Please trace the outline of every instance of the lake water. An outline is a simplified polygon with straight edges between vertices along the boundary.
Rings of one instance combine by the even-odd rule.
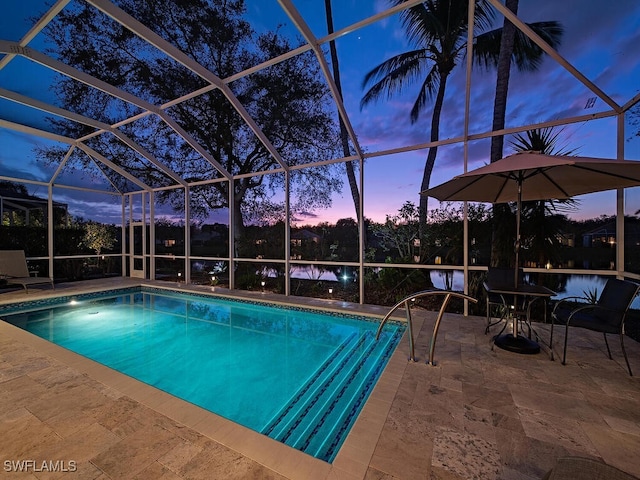
[[[572,296],[585,296],[585,293],[597,291],[598,295],[601,292],[606,282],[606,277],[594,275],[586,275],[572,274],[567,276],[566,284],[563,289],[557,291],[557,298]],[[431,270],[430,274],[432,282],[436,288],[463,291],[464,279],[462,271],[458,270]],[[292,278],[311,279],[327,281],[343,281],[343,279],[338,279],[333,272],[322,270],[314,266],[297,266],[292,268]],[[636,298],[632,307],[635,308],[640,308],[640,298]]]

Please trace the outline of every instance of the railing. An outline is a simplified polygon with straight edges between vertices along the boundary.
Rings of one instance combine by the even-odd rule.
[[[441,321],[449,302],[452,297],[458,298],[472,302],[476,304],[478,300],[468,295],[452,291],[432,289],[418,292],[406,297],[391,308],[391,310],[385,315],[378,328],[376,335],[376,340],[378,340],[380,334],[385,324],[395,311],[404,305],[409,332],[410,360],[416,362],[411,311],[411,303],[417,299],[422,297],[440,295],[445,297],[442,304],[433,328],[429,351],[429,357],[426,363],[430,365],[435,365],[434,358],[436,340]]]

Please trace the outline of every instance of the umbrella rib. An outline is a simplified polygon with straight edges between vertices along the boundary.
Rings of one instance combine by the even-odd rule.
[[[623,180],[627,180],[633,182],[637,182],[640,180],[636,177],[632,177],[615,173],[609,172],[594,168],[589,167],[582,165],[575,165],[575,169],[576,168],[596,173],[601,175],[605,175]]]
[[[508,175],[499,175],[504,178],[504,180],[502,184],[498,190],[496,195],[492,203],[497,203],[498,200],[500,196],[506,187],[510,178],[511,178],[511,175],[507,174]],[[518,181],[517,177],[516,179],[515,177],[516,181]]]
[[[474,178],[467,184],[466,184],[450,194],[446,196],[445,201],[450,201],[450,199],[462,191],[476,183],[476,182],[480,180],[479,176],[478,178]]]
[[[561,186],[546,173],[546,169],[539,169],[539,175],[541,175],[545,178],[567,198],[571,197],[565,189]]]

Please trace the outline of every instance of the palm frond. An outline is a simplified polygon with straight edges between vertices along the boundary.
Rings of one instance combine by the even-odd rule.
[[[546,53],[534,42],[520,30],[516,30],[512,61],[520,71],[535,71],[540,65]],[[502,28],[498,28],[475,36],[476,41],[473,50],[474,64],[486,70],[496,67],[499,54]],[[563,28],[557,21],[546,21],[526,24],[554,49],[559,46],[563,32]]]
[[[544,154],[553,155],[561,155],[568,156],[575,155],[580,147],[570,147],[565,144],[561,145],[559,143],[565,128],[558,129],[553,127],[544,127],[546,128],[533,129],[520,133],[514,134],[514,140],[510,140],[510,144],[516,152],[531,151],[538,151]]]
[[[520,71],[534,71],[538,68],[544,57],[545,52],[535,43],[521,31],[517,30],[514,44],[513,61]],[[551,21],[526,24],[550,46],[555,49],[559,46],[563,33],[563,27],[557,22]]]
[[[516,152],[533,151],[538,151],[543,154],[552,155],[556,155],[571,156],[577,154],[578,148],[569,147],[565,144],[560,144],[565,128],[545,127],[546,128],[533,129],[523,132],[515,134],[509,143]],[[575,211],[580,203],[576,199],[568,198],[570,199],[523,202],[523,210],[525,211],[536,206],[543,209],[550,218],[554,215],[571,213]]]
[[[385,94],[388,99],[394,94],[399,93],[403,88],[416,80],[424,70],[425,65],[429,60],[427,53],[424,49],[420,49],[397,55],[385,61],[366,74],[363,83],[363,87],[373,83],[369,90],[363,96],[360,103],[361,108],[370,103],[377,100]]]
[[[473,61],[475,65],[487,71],[496,67],[498,60],[502,33],[502,29],[498,29],[482,33],[475,37],[475,43],[473,47]]]
[[[401,13],[401,22],[407,33],[409,40],[417,45],[428,45],[439,41],[443,34],[443,26],[437,12],[439,2],[428,1],[410,8]]]
[[[483,32],[490,28],[493,24],[496,16],[496,11],[489,1],[485,0],[476,1],[474,13],[474,32]]]
[[[434,96],[439,86],[440,76],[434,66],[428,74],[422,84],[417,97],[411,110],[410,114],[411,124],[415,123],[419,118],[420,111],[424,109],[426,105]]]
[[[468,0],[428,0],[405,10],[400,14],[402,24],[407,32],[409,40],[415,44],[423,46],[435,43],[440,44],[443,52],[451,49],[456,42],[461,39],[465,42],[468,29]],[[478,0],[476,4],[474,20],[474,28],[478,31],[482,31],[490,27],[495,16],[495,10],[487,0]],[[404,0],[392,0],[393,4],[398,5],[404,3]]]

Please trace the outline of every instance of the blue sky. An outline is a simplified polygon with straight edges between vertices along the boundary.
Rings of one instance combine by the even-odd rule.
[[[563,24],[565,32],[560,54],[616,101],[623,104],[640,92],[640,55],[636,46],[640,41],[640,3],[635,0],[619,0],[605,4],[596,0],[581,1],[578,9],[574,3],[549,0],[531,2],[521,1],[519,15],[524,21],[557,20]],[[396,17],[389,17],[377,23],[339,38],[337,44],[340,61],[345,105],[362,146],[369,153],[425,143],[429,137],[430,110],[426,111],[416,124],[410,125],[409,112],[416,90],[410,86],[405,94],[359,110],[363,75],[374,66],[393,55],[411,48]],[[526,76],[513,72],[511,82],[506,126],[547,121],[600,112],[607,107],[599,98],[591,108],[585,108],[594,94],[548,57],[538,72]],[[386,214],[394,214],[406,200],[417,202],[426,150],[369,159],[365,166],[365,216],[381,221]],[[52,172],[36,162],[30,151],[43,140],[0,128],[0,175],[15,175],[18,170],[31,178],[46,179]],[[584,156],[614,157],[616,153],[615,136],[616,121],[610,118],[589,122],[575,123],[565,128],[563,135],[568,145]],[[46,87],[48,71],[21,58],[0,73],[0,87],[42,99],[52,97]],[[491,121],[495,75],[474,70],[472,74],[470,133],[483,133],[491,130]],[[466,72],[464,64],[457,67],[448,84],[441,124],[441,139],[461,136],[463,132],[464,90]],[[9,1],[0,23],[0,39],[19,40],[29,27],[28,17],[43,11],[43,0]],[[248,14],[257,30],[278,28],[295,39],[296,31],[275,0],[249,0],[247,4]],[[56,200],[70,203],[73,213],[87,218],[99,214],[118,217],[121,205],[112,203],[110,196],[93,196],[64,190]],[[388,4],[383,0],[333,0],[335,30],[346,27],[382,10]],[[463,171],[463,150],[460,144],[440,148],[431,184],[436,185]],[[300,223],[312,223],[356,216],[346,184],[342,195],[335,195],[331,209],[314,212],[300,219]],[[326,33],[323,0],[297,0],[295,4],[316,36],[321,37]],[[589,195],[582,202],[582,211],[575,216],[594,216],[615,213],[615,192]],[[0,98],[0,118],[30,122],[35,126],[41,123],[34,114]],[[469,142],[469,170],[488,162],[488,140]],[[625,158],[640,160],[640,142],[636,140],[625,143]],[[30,46],[42,50],[42,45],[37,38]],[[42,187],[33,193],[46,194]],[[437,206],[437,201],[431,200],[431,207]]]

